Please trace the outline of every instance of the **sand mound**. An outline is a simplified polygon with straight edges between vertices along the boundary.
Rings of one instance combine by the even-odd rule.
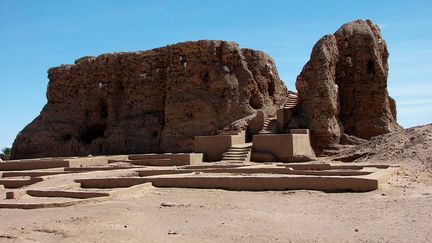
[[[366,161],[379,163],[383,162],[388,163],[397,163],[402,165],[405,170],[404,171],[412,177],[423,181],[432,182],[432,124],[429,124],[405,129],[398,132],[377,136],[371,139],[342,152],[333,159],[353,158],[355,162],[362,162]]]

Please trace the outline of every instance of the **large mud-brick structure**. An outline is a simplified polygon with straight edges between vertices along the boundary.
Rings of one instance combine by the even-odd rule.
[[[358,138],[368,139],[374,136],[396,131],[400,128],[396,121],[396,104],[387,92],[388,56],[387,47],[378,27],[369,20],[357,20],[344,25],[332,35],[327,35],[320,39],[314,47],[310,59],[297,78],[296,87],[299,93],[289,92],[280,79],[274,61],[264,52],[240,48],[236,43],[221,41],[205,41],[187,42],[142,52],[105,54],[97,57],[84,57],[76,60],[74,65],[63,65],[49,70],[48,102],[39,116],[17,136],[12,149],[12,158],[29,158],[33,157],[162,152],[190,152],[194,150],[194,137],[222,134],[226,136],[243,134],[239,141],[248,142],[256,140],[257,144],[238,147],[231,150],[247,149],[245,153],[250,154],[252,150],[259,151],[258,140],[265,147],[279,139],[290,141],[290,145],[279,143],[255,154],[254,158],[264,160],[276,160],[298,144],[298,151],[308,151],[309,135],[314,152],[320,154],[324,149],[337,147],[338,143],[353,143]],[[302,153],[294,159],[307,159],[309,152]],[[217,160],[223,157],[222,150],[213,155]],[[229,149],[230,142],[219,148]],[[291,160],[294,155],[290,154],[287,158]],[[209,138],[198,138],[205,142]]]
[[[193,136],[215,134],[224,129],[240,129],[245,127],[258,109],[271,113],[279,107],[287,95],[287,90],[279,77],[273,60],[263,52],[247,49],[241,49],[236,43],[221,41],[197,41],[177,44],[147,51],[123,53],[106,54],[95,57],[84,57],[79,59],[72,65],[64,65],[49,69],[48,73],[49,81],[47,96],[48,102],[38,117],[21,131],[14,143],[12,151],[13,158],[28,158],[33,157],[160,152],[187,152],[193,150]]]

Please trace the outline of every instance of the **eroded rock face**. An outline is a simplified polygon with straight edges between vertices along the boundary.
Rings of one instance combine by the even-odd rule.
[[[35,157],[157,152],[185,152],[193,150],[193,137],[197,135],[206,135],[213,134],[234,122],[254,115],[257,109],[272,113],[282,104],[287,94],[287,89],[279,78],[274,61],[263,52],[240,48],[236,43],[220,41],[198,41],[178,44],[142,52],[105,54],[97,57],[84,57],[77,60],[74,65],[64,65],[48,70],[49,84],[47,94],[48,102],[38,117],[17,136],[12,149],[12,155],[14,159]]]
[[[366,139],[379,135],[399,130],[400,126],[396,122],[396,106],[394,100],[389,97],[387,89],[388,63],[387,65],[388,53],[386,45],[381,36],[379,28],[369,20],[357,20],[344,25],[333,35],[324,36],[315,46],[310,59],[297,79],[296,85],[299,93],[299,101],[307,126],[311,129],[312,141],[317,149],[329,147],[338,143],[342,133]]]
[[[352,135],[362,138],[366,138],[400,130],[392,113],[391,104],[387,89],[388,65],[387,60],[389,55],[385,41],[382,39],[379,28],[369,20],[359,20],[343,25],[334,35],[336,38],[340,57],[337,65],[336,82],[339,87],[339,96],[341,109],[340,114],[340,118],[342,122],[346,133]]]
[[[338,88],[335,82],[336,67],[339,54],[336,44],[336,38],[332,35],[326,35],[317,42],[312,51],[311,58],[309,62],[304,67],[301,73],[297,78],[296,87],[298,91],[298,101],[301,106],[305,118],[306,126],[311,130],[312,142],[313,146],[322,148],[332,144],[338,144],[341,133],[339,117]]]

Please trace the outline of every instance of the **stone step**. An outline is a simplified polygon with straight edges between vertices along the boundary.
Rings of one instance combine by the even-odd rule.
[[[243,144],[237,144],[230,147],[227,152],[226,151],[223,155],[222,161],[238,162],[242,162],[249,161],[250,153],[251,153],[252,145],[251,143],[247,143]]]
[[[232,147],[227,150],[230,151],[228,150],[234,151],[248,151],[253,147],[249,147],[241,148]]]
[[[246,154],[250,152],[250,149],[246,149],[248,150],[229,150],[225,153],[238,154]]]
[[[65,171],[78,172],[82,172],[101,171],[118,170],[133,169],[146,168],[143,166],[123,166],[119,167],[113,166],[98,166],[96,167],[81,167],[65,168]]]
[[[125,162],[130,163],[134,165],[149,166],[173,166],[177,165],[176,162],[170,159],[145,159],[143,160],[134,160],[122,161]]]
[[[288,166],[286,167],[249,167],[219,168],[197,169],[189,169],[184,171],[176,169],[158,170],[142,170],[137,172],[141,175],[148,176],[170,174],[182,174],[195,172],[214,173],[222,173],[245,174],[267,174],[274,175],[272,174],[297,175],[304,175],[327,176],[363,176],[371,174],[373,172],[367,171],[346,169],[346,167],[334,167],[329,170],[295,170]]]
[[[146,183],[151,181],[147,178],[143,177],[114,177],[110,178],[103,178],[85,179],[81,179],[75,180],[75,182],[80,183],[82,188],[124,188],[133,186]]]
[[[172,161],[172,165],[179,166],[185,165],[200,164],[202,163],[202,159],[203,155],[202,153],[166,153],[164,154],[139,154],[129,155],[128,158],[130,160],[139,160],[160,159],[171,159]]]
[[[223,157],[247,157],[249,153],[243,154],[231,154],[227,153],[223,155],[225,156]]]
[[[228,150],[228,151],[239,152],[249,151],[251,148],[252,147],[230,147]]]
[[[230,151],[230,150],[227,152],[223,154],[230,155],[245,155],[249,154],[249,151]]]
[[[182,169],[168,170],[164,169],[160,170],[153,169],[151,170],[141,170],[137,171],[139,175],[140,176],[142,177],[159,175],[178,174],[191,173],[196,171],[198,169]]]
[[[270,131],[259,131],[259,134],[272,134],[272,132]]]
[[[0,171],[11,171],[26,170],[43,169],[54,168],[69,167],[69,162],[64,160],[16,160],[18,161],[13,161],[1,162],[0,165]]]
[[[0,202],[0,208],[21,209],[31,209],[46,208],[61,207],[65,207],[74,205],[87,201],[82,199],[60,198],[40,198],[27,196],[30,198],[24,199],[14,200],[7,200],[7,202]]]
[[[230,155],[222,156],[225,158],[247,158],[248,156],[248,154],[243,154],[245,155]]]
[[[147,166],[172,166],[183,165],[178,163],[178,162],[168,158],[164,158],[162,159],[145,159],[125,160],[121,160],[109,161],[109,163],[121,162],[125,163],[129,163],[134,165]]]
[[[181,169],[205,169],[222,168],[236,168],[241,166],[237,165],[228,164],[222,163],[224,164],[215,164],[197,165],[191,165],[179,167]]]
[[[0,185],[2,185],[6,188],[19,188],[39,182],[43,181],[43,179],[39,177],[32,177],[30,178],[14,178],[0,179]]]
[[[235,157],[225,157],[221,159],[223,160],[221,161],[244,161],[248,158],[239,157],[241,158]]]
[[[56,197],[69,198],[84,199],[100,197],[107,197],[110,195],[109,192],[86,191],[81,191],[61,190],[27,190],[27,194],[34,197]]]
[[[245,158],[249,157],[249,154],[244,154],[240,155],[236,154],[226,154],[228,155],[224,155],[223,158]]]
[[[378,180],[358,177],[312,176],[272,175],[274,176],[265,175],[261,176],[257,175],[241,176],[230,175],[224,176],[219,175],[215,176],[209,176],[201,175],[193,176],[181,175],[157,176],[151,179],[153,186],[158,187],[196,188],[207,189],[221,189],[239,191],[270,191],[293,190],[315,190],[329,192],[365,192],[374,190],[378,188]]]
[[[247,159],[248,156],[225,156],[221,159],[223,160],[232,159],[238,159],[243,160]]]
[[[26,177],[24,176],[33,177],[37,177],[53,175],[67,174],[74,173],[71,171],[6,171],[8,172],[3,172],[2,175],[3,178],[14,177]]]

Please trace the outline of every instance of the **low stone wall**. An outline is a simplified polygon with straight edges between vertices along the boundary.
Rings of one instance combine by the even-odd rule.
[[[277,161],[284,162],[304,161],[308,161],[312,160],[315,156],[310,144],[309,135],[306,131],[306,134],[271,134],[255,135],[253,138],[253,148],[252,153],[268,153],[273,155]]]
[[[203,154],[201,153],[180,153],[172,154],[166,153],[168,154],[142,154],[130,155],[127,157],[131,160],[136,160],[157,159],[169,159],[176,163],[174,164],[176,165],[199,165],[202,163],[203,159]]]
[[[113,156],[96,156],[82,157],[78,157],[70,159],[68,159],[69,165],[68,167],[80,167],[87,166],[104,165],[108,164],[108,160],[123,160],[127,159],[128,155],[117,155]]]

